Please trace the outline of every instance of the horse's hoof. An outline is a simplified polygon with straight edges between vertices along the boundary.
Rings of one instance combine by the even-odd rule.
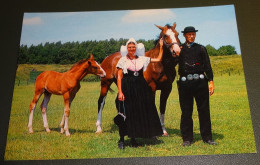
[[[167,137],[170,135],[166,132],[164,132],[162,136]]]
[[[96,134],[101,134],[102,132],[101,126],[97,126],[97,129]]]
[[[51,131],[48,127],[46,130],[47,133],[50,133]]]
[[[63,134],[64,134],[65,130],[64,132],[64,129],[61,129],[60,133]]]
[[[29,129],[28,132],[29,130],[29,134],[33,134],[34,133],[33,129]]]
[[[102,130],[101,131],[97,131],[94,133],[98,134],[102,134]]]

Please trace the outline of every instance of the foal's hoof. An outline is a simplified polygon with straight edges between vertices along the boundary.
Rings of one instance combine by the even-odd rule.
[[[71,134],[66,132],[65,134],[68,138],[69,136],[70,138]]]
[[[97,131],[94,133],[98,134],[102,134],[102,131]]]
[[[34,133],[33,129],[29,128],[28,132],[29,130],[29,134],[33,134]]]
[[[48,127],[46,130],[47,133],[50,133],[51,131]]]
[[[63,134],[65,133],[63,132],[65,132],[63,128],[62,127],[60,133]]]

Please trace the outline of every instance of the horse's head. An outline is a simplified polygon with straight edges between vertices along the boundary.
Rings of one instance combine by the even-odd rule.
[[[93,54],[91,54],[89,59],[87,60],[88,64],[88,73],[97,75],[101,77],[105,77],[106,75],[106,73],[103,69],[94,59]]]
[[[180,46],[179,48],[180,42],[180,41],[178,37],[179,33],[175,30],[176,24],[175,22],[173,25],[174,26],[166,25],[164,27],[157,25],[156,25],[160,30],[161,28],[160,38],[163,38],[164,44],[165,46],[166,44],[167,49],[169,49],[173,56],[179,56],[180,50]]]

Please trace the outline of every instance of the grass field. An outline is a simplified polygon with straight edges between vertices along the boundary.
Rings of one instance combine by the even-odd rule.
[[[150,139],[136,139],[141,146],[137,148],[132,148],[128,146],[123,152],[117,148],[118,134],[118,128],[113,122],[113,118],[116,114],[114,102],[117,93],[108,93],[105,106],[102,117],[103,121],[103,134],[95,134],[96,128],[95,124],[97,115],[97,101],[99,96],[100,86],[100,82],[81,82],[82,89],[78,92],[72,104],[69,122],[71,137],[67,137],[59,133],[59,125],[63,112],[63,101],[62,97],[53,95],[48,107],[47,113],[49,125],[52,132],[47,134],[44,130],[39,103],[35,110],[33,126],[35,134],[28,134],[27,125],[29,113],[29,104],[33,97],[34,85],[30,84],[15,85],[12,104],[7,141],[5,156],[5,160],[29,160],[62,159],[85,159],[102,158],[125,157],[147,157],[170,156],[195,155],[229,154],[248,153],[255,153],[256,150],[248,100],[242,66],[240,57],[215,57],[212,61],[213,70],[216,74],[214,80],[216,89],[214,95],[210,97],[213,137],[218,144],[217,146],[210,146],[202,142],[200,136],[197,112],[195,108],[193,115],[194,121],[194,133],[195,143],[190,147],[181,147],[182,141],[179,128],[180,122],[180,110],[176,82],[173,83],[173,89],[167,103],[166,118],[166,128],[171,136],[167,137],[159,137],[157,141]],[[159,96],[160,90],[156,95],[156,105],[159,106]],[[114,84],[111,89],[117,90]],[[222,69],[217,68],[220,64]],[[17,75],[22,74],[17,71]],[[127,139],[127,145],[130,140]],[[236,61],[230,62],[231,59]],[[39,102],[41,104],[42,97]]]

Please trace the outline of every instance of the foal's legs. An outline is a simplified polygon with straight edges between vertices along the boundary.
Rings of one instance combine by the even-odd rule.
[[[44,100],[43,100],[41,105],[42,115],[44,127],[46,129],[46,133],[47,131],[49,134],[50,130],[48,124],[46,110],[47,112],[47,106],[49,102],[51,95],[52,94],[46,91],[44,93]]]
[[[44,91],[44,89],[35,89],[35,93],[32,101],[30,104],[30,111],[29,118],[28,127],[29,133],[33,133],[32,123],[33,121],[33,114],[37,103],[40,97]]]
[[[70,95],[68,91],[67,94],[66,92],[63,96],[64,100],[64,113],[61,123],[61,132],[62,134],[65,130],[65,135],[68,136],[70,136],[68,122],[70,110],[70,105],[69,101]]]
[[[65,118],[65,114],[63,114],[62,119],[60,125],[61,129],[60,133],[63,134],[64,132],[64,126]]]
[[[70,136],[69,130],[68,121],[70,110],[70,106],[72,102],[75,97],[76,93],[79,89],[74,93],[68,93],[70,92],[65,93],[63,97],[64,97],[64,103],[65,105],[64,112],[60,125],[61,129],[60,133],[62,133],[62,135],[65,131],[66,136]]]

